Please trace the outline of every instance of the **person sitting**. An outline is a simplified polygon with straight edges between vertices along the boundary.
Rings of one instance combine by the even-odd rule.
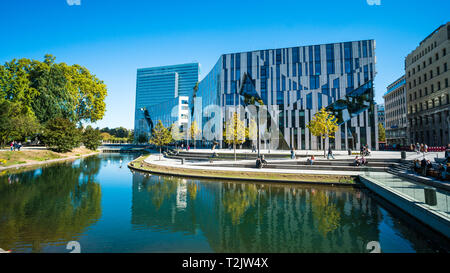
[[[361,165],[361,161],[358,156],[356,156],[354,162],[354,163],[356,166],[360,166]]]
[[[417,158],[415,161],[414,159],[414,164],[413,168],[415,172],[419,173],[421,168],[421,165],[419,160]]]
[[[263,165],[267,165],[268,164],[266,160],[265,159],[264,155],[261,156],[261,161]]]
[[[426,161],[425,156],[421,161],[421,174],[424,176],[426,176],[426,172],[427,160]]]
[[[307,161],[309,165],[313,165],[315,159],[314,155],[311,155],[311,158],[307,160]]]
[[[368,163],[367,159],[363,156],[361,159],[361,165],[367,165]]]
[[[256,160],[256,168],[261,169],[262,168],[262,164],[261,159],[259,156]]]

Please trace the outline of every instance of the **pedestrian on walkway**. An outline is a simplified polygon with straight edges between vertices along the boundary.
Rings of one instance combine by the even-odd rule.
[[[291,159],[296,159],[295,152],[293,148],[291,148]]]
[[[18,152],[19,151],[20,151],[21,146],[22,148],[22,144],[20,141],[17,145]]]
[[[14,145],[14,141],[12,141],[10,145],[10,150],[13,151]]]
[[[331,146],[329,146],[327,158],[329,161],[330,155],[334,160],[335,158],[333,154],[333,152]]]

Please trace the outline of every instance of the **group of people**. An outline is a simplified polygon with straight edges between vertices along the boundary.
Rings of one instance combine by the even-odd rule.
[[[370,152],[371,153],[368,145],[367,144],[362,146],[361,145],[360,152],[360,153],[362,157],[366,156],[370,156]]]
[[[10,150],[13,151],[20,151],[21,147],[22,147],[22,143],[20,142],[12,141],[10,145]]]
[[[414,162],[413,170],[418,173],[424,176],[432,176],[444,180],[449,180],[448,169],[450,166],[450,145],[449,143],[445,151],[445,156],[444,160],[438,162],[438,161],[434,164],[424,156],[422,160],[416,159]],[[426,144],[422,146],[415,146],[420,148],[421,150],[418,152],[427,153],[427,148]]]
[[[421,144],[417,143],[415,144],[411,144],[410,149],[412,150],[410,151],[415,151],[417,154],[422,153],[424,154],[428,152],[428,145],[426,144]]]
[[[368,164],[368,163],[367,159],[364,156],[364,154],[361,158],[358,156],[357,155],[354,161],[354,164],[357,166],[364,166]]]

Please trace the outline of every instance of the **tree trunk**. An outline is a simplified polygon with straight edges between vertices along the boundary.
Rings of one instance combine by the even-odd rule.
[[[234,161],[237,161],[236,154],[236,143],[233,144],[234,150]]]
[[[161,161],[162,148],[160,145],[160,149],[159,160]]]
[[[323,141],[324,156],[325,159],[326,155],[326,148],[325,145],[326,147],[325,142],[325,137],[322,137]]]

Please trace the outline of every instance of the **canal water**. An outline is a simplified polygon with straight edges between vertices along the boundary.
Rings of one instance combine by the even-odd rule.
[[[67,247],[68,242],[78,241],[81,253],[94,252],[246,252],[317,253],[325,252],[348,253],[369,253],[368,244],[379,244],[381,252],[445,252],[449,250],[448,241],[404,214],[387,205],[365,189],[285,184],[247,183],[187,179],[134,172],[127,168],[127,163],[136,158],[138,154],[102,154],[100,155],[45,167],[16,174],[4,174],[0,176],[0,248],[17,252],[71,252]]]

